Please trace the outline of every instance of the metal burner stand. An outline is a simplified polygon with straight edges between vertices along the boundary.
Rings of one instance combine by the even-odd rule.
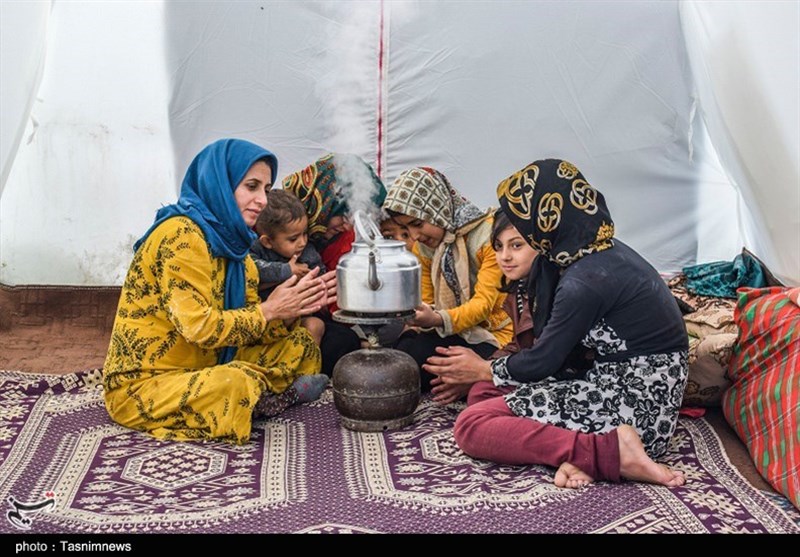
[[[366,336],[371,348],[376,348],[380,347],[380,343],[378,339],[377,332],[381,327],[395,320],[399,320],[406,321],[412,318],[415,314],[414,310],[402,312],[372,314],[368,313],[352,312],[342,310],[338,310],[333,313],[332,317],[336,321],[351,325],[358,325],[362,330]]]
[[[403,427],[411,423],[420,397],[420,383],[418,366],[411,356],[395,349],[380,346],[377,333],[380,328],[395,319],[407,320],[414,316],[415,311],[377,314],[359,313],[337,310],[332,317],[336,321],[352,325],[359,325],[367,337],[370,347],[358,350],[342,357],[334,368],[332,381],[335,405],[340,415],[342,425],[348,429],[367,432],[382,431]]]

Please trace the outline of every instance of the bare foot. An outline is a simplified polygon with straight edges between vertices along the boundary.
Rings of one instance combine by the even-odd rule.
[[[673,470],[664,465],[656,463],[646,453],[640,438],[635,429],[629,425],[622,425],[617,428],[620,456],[620,475],[624,478],[630,480],[658,484],[672,487],[685,485],[686,480],[682,472]]]
[[[574,489],[585,487],[594,481],[594,479],[571,463],[565,462],[558,469],[555,474],[554,483],[557,487],[561,487],[565,488]]]

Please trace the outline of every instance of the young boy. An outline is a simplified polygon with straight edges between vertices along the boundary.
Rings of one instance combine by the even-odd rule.
[[[383,238],[396,240],[404,242],[408,251],[412,251],[414,241],[411,237],[407,228],[397,223],[390,216],[381,221],[379,228]]]
[[[269,192],[266,206],[257,219],[255,229],[259,237],[251,246],[250,253],[259,271],[259,294],[262,301],[266,299],[276,286],[294,275],[302,277],[315,267],[320,267],[320,273],[325,273],[325,268],[318,252],[308,241],[307,226],[308,220],[305,208],[297,197],[286,191],[278,189]],[[317,316],[301,317],[301,325],[307,328],[319,346],[325,331],[325,323]]]

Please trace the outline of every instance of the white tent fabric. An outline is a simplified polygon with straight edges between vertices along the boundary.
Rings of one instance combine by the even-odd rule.
[[[746,245],[786,282],[800,284],[800,154],[798,136],[798,4],[790,2],[467,2],[374,1],[348,2],[78,2],[0,3],[3,58],[0,70],[2,178],[0,204],[0,282],[7,284],[120,285],[132,255],[131,244],[149,225],[158,206],[175,201],[185,167],[200,148],[219,137],[241,137],[261,144],[277,153],[280,178],[328,152],[354,152],[373,164],[388,184],[406,167],[429,164],[443,171],[462,192],[483,207],[495,205],[494,190],[500,179],[539,157],[571,159],[606,196],[621,239],[632,245],[663,273],[697,262],[731,260]],[[35,84],[42,57],[32,55],[8,71],[6,50],[27,45],[47,44],[41,85]],[[753,82],[747,89],[730,87],[730,80]],[[7,100],[22,82],[28,89]]]
[[[683,2],[680,6],[687,46],[703,116],[727,174],[738,192],[735,216],[739,221],[744,244],[757,254],[786,281],[796,284],[800,278],[800,2]]]
[[[133,241],[152,223],[154,211],[161,203],[175,199],[176,183],[168,114],[169,89],[163,53],[165,36],[163,6],[146,2],[54,2],[47,26],[45,70],[29,114],[23,120],[27,124],[0,198],[0,282],[7,284],[105,285],[121,284],[131,258]],[[2,32],[34,22],[14,18],[13,2],[2,2]],[[1,96],[15,87],[3,71]],[[7,121],[3,112],[2,137],[5,144]]]
[[[3,25],[0,34],[0,75],[3,87],[0,97],[0,119],[2,123],[0,144],[0,197],[18,147],[40,83],[44,66],[47,29],[50,7],[49,2],[14,2],[0,5]]]

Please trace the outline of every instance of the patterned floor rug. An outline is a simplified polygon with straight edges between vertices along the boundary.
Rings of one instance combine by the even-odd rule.
[[[62,376],[0,372],[0,495],[6,506],[1,533],[288,533],[582,533],[605,532],[634,533],[800,533],[800,512],[753,488],[730,464],[714,431],[704,419],[681,419],[665,462],[684,471],[689,481],[684,488],[667,488],[635,483],[597,483],[581,490],[560,490],[552,485],[552,469],[536,466],[500,466],[466,457],[454,443],[451,426],[462,405],[439,407],[423,399],[412,426],[383,433],[357,433],[341,428],[330,390],[316,403],[295,407],[277,419],[256,422],[251,443],[242,447],[212,442],[168,443],[155,440],[111,423],[103,406],[98,371]]]

